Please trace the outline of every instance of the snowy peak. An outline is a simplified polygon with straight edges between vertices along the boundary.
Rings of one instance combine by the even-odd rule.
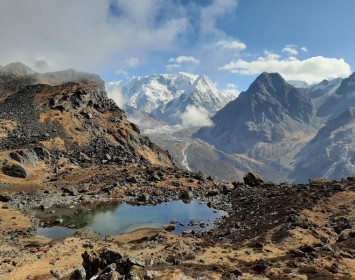
[[[298,80],[287,80],[287,83],[291,85],[296,88],[300,88],[305,89],[310,87],[313,85],[310,85],[304,81]]]
[[[327,94],[327,98],[325,100],[321,105],[318,110],[317,115],[321,117],[333,118],[338,116],[346,109],[351,106],[355,106],[355,72],[348,77],[342,80],[340,79],[333,80],[333,87],[331,92]]]
[[[297,156],[296,154],[294,171],[290,177],[299,181],[305,181],[309,178],[316,177],[338,179],[354,175],[355,169],[355,153],[354,155],[355,144],[353,140],[355,136],[355,107],[348,107],[345,111],[335,118],[331,119],[319,130],[317,134]]]
[[[181,115],[187,110],[188,106],[205,110],[209,113],[207,117],[211,116],[230,101],[236,98],[236,95],[229,92],[220,92],[206,75],[198,76],[182,72],[175,74],[166,74],[154,75],[143,77],[134,77],[120,82],[108,83],[107,88],[108,92],[111,92],[110,96],[114,99],[114,94],[122,94],[125,100],[127,105],[145,112],[151,114],[159,120],[172,124],[182,123]]]
[[[203,75],[197,78],[192,85],[192,88],[201,92],[212,91],[216,92],[218,91],[214,84],[209,80],[207,76]]]
[[[312,97],[320,95],[319,92],[323,92],[324,93],[328,92],[333,89],[335,89],[336,90],[340,85],[342,81],[342,79],[340,78],[335,78],[337,79],[329,80],[324,80],[318,84],[317,84],[310,86],[309,90],[311,97]]]

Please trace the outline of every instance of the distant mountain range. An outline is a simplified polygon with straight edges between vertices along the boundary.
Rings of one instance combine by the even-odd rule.
[[[269,165],[281,172],[289,179],[303,181],[311,177],[339,178],[353,175],[355,168],[355,159],[353,145],[355,121],[354,116],[354,109],[350,107],[355,105],[355,73],[345,79],[326,80],[314,85],[303,85],[304,87],[296,88],[287,83],[279,74],[262,73],[251,85],[247,91],[241,93],[237,99],[231,102],[218,112],[212,119],[215,126],[202,128],[193,135],[204,140],[225,152],[243,154]]]
[[[172,75],[154,75],[146,77],[134,77],[118,83],[112,83],[108,85],[109,90],[118,89],[126,100],[128,115],[146,128],[147,135],[164,148],[169,150],[178,163],[193,170],[200,170],[226,180],[237,180],[243,173],[254,170],[261,173],[268,180],[278,181],[287,180],[305,181],[310,177],[320,177],[339,178],[353,175],[355,168],[355,159],[353,145],[355,121],[353,117],[353,105],[355,108],[355,73],[345,79],[339,78],[310,85],[302,81],[286,81],[277,73],[262,73],[250,86],[247,91],[243,92],[237,97],[217,89],[206,76],[196,76],[185,72]],[[178,125],[165,130],[164,125],[183,124],[183,114],[188,111],[190,105],[208,112],[205,117],[211,117],[212,126],[205,126],[198,129],[182,130]]]
[[[237,97],[237,95],[227,91],[219,91],[206,75],[200,76],[182,72],[175,74],[168,74],[154,75],[143,77],[134,77],[118,82],[107,83],[106,87],[110,97],[115,99],[115,95],[122,94],[125,104],[131,107],[149,114],[157,120],[170,124],[180,124],[187,121],[187,118],[209,118],[228,103]],[[191,114],[186,116],[184,120],[183,114]]]

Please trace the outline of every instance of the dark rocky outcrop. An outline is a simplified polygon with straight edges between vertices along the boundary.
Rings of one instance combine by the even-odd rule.
[[[25,168],[24,166],[16,162],[10,161],[8,162],[7,162],[3,165],[2,170],[4,173],[4,174],[8,176],[22,178],[26,178],[29,174],[29,173]]]
[[[82,254],[83,261],[83,265],[85,272],[78,270],[74,271],[70,279],[74,279],[75,275],[86,275],[86,279],[90,279],[93,277],[98,280],[113,279],[120,279],[124,276],[124,279],[142,279],[145,264],[142,262],[133,258],[125,258],[119,253],[111,250],[107,248],[103,248],[100,252],[86,251]]]

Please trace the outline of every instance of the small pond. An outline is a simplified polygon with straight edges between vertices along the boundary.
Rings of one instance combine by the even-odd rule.
[[[214,209],[196,200],[194,200],[189,203],[178,201],[169,202],[156,205],[143,205],[137,206],[124,203],[122,204],[108,204],[93,206],[79,206],[72,208],[53,208],[37,213],[37,217],[46,222],[51,223],[56,220],[61,219],[64,226],[57,225],[49,227],[39,228],[37,234],[51,239],[67,237],[73,235],[78,229],[91,229],[103,235],[115,235],[132,231],[143,228],[159,228],[168,224],[172,221],[176,221],[174,233],[181,233],[185,230],[192,230],[199,231],[213,228],[213,223],[219,218],[227,214],[226,212]]]

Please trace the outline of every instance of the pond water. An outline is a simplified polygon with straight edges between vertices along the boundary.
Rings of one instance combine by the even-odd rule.
[[[226,212],[210,208],[205,204],[203,204],[196,200],[192,200],[189,204],[182,201],[176,201],[164,203],[156,205],[143,205],[137,206],[124,203],[122,204],[107,204],[88,207],[83,206],[72,208],[66,208],[46,209],[46,211],[38,213],[37,217],[48,222],[52,222],[58,219],[63,219],[62,224],[67,226],[56,226],[41,228],[38,229],[37,234],[51,239],[67,237],[72,235],[79,229],[91,229],[103,235],[113,235],[130,232],[142,228],[157,228],[162,227],[168,224],[172,221],[176,221],[174,233],[181,233],[185,230],[192,230],[199,231],[209,229],[213,227],[213,223],[219,218],[227,214]]]

